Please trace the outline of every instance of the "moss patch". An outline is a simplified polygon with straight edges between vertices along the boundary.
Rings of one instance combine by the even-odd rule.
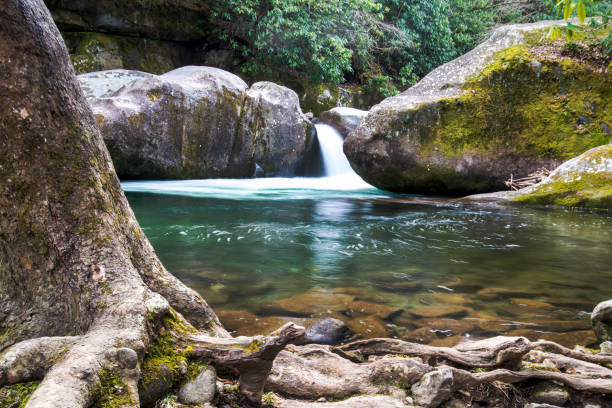
[[[30,396],[36,389],[40,383],[39,381],[20,383],[0,388],[0,408],[24,408]]]
[[[95,408],[115,408],[131,406],[135,405],[135,402],[132,398],[124,381],[119,377],[108,370],[103,370],[98,374],[100,381],[100,383],[93,393],[95,402],[93,406]]]

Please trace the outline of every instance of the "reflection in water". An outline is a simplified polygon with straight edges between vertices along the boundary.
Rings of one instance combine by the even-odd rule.
[[[300,297],[304,301],[321,302],[320,288],[332,289],[368,301],[403,309],[403,317],[383,320],[387,335],[408,336],[417,331],[422,318],[410,313],[425,306],[462,307],[461,312],[452,318],[468,317],[470,322],[486,322],[469,328],[471,334],[511,332],[522,335],[536,327],[539,334],[571,329],[587,333],[585,314],[599,301],[612,297],[608,282],[612,265],[610,250],[612,220],[609,215],[596,213],[473,206],[391,197],[373,188],[342,192],[312,189],[288,193],[274,188],[269,191],[223,191],[220,198],[210,198],[208,193],[193,197],[128,192],[128,198],[140,223],[167,268],[201,293],[218,310],[228,309],[246,311],[259,315],[281,313],[265,308],[268,302],[310,292],[310,297]],[[176,182],[152,183],[154,192],[161,183],[170,191],[181,190]],[[349,308],[340,317],[353,319]]]

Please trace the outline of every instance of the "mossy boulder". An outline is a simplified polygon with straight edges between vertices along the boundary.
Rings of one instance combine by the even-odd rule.
[[[594,148],[564,163],[556,169],[543,181],[535,185],[516,191],[509,191],[490,194],[483,194],[467,197],[473,200],[500,200],[518,204],[551,205],[570,207],[612,208],[612,143]]]
[[[118,174],[124,178],[141,179],[232,178],[250,177],[254,174],[256,161],[265,164],[266,174],[292,175],[312,142],[312,126],[300,110],[296,95],[289,89],[272,84],[260,86],[256,84],[249,90],[246,83],[233,74],[216,68],[187,66],[159,76],[133,71],[118,70],[80,75],[79,79],[94,113]]]
[[[411,193],[459,195],[502,190],[506,179],[523,177],[543,167],[551,169],[589,149],[609,141],[609,127],[612,122],[612,86],[606,73],[583,62],[548,51],[561,45],[546,43],[546,33],[551,24],[562,22],[540,22],[532,24],[499,27],[488,40],[467,54],[436,69],[412,88],[375,106],[345,142],[344,150],[354,168],[368,183],[387,190]]]

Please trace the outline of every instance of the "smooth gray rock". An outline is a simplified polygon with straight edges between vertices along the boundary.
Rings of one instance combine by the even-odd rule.
[[[211,366],[207,366],[201,371],[195,379],[182,386],[178,394],[178,398],[181,403],[193,405],[207,403],[213,400],[216,390],[216,370]]]
[[[591,321],[595,332],[597,336],[600,341],[612,341],[612,300],[608,300],[598,304],[594,309],[591,315]],[[612,172],[612,169],[609,170]]]
[[[605,341],[600,344],[600,349],[601,353],[612,354],[612,341]]]
[[[161,364],[158,372],[159,374],[156,378],[152,378],[146,383],[141,381],[139,384],[139,391],[140,403],[143,408],[153,407],[158,400],[165,396],[173,385],[173,375],[170,369],[166,365]]]
[[[237,178],[253,177],[257,163],[262,167],[266,176],[279,175],[292,177],[313,144],[312,124],[301,111],[297,95],[289,89],[272,83],[256,83],[250,89],[242,79],[228,72],[213,67],[186,66],[158,76],[135,71],[117,70],[85,74],[78,77],[101,131],[117,172],[122,177],[136,179]]]
[[[341,343],[348,338],[351,334],[349,327],[341,320],[332,318],[327,318],[313,325],[306,333],[306,341],[313,343],[333,345]]]
[[[368,113],[367,111],[346,107],[336,107],[321,114],[319,118],[319,122],[333,127],[340,133],[343,138],[347,137],[349,133],[356,129],[361,121]]]
[[[411,389],[417,405],[427,408],[432,408],[437,406],[452,396],[453,374],[451,367],[443,366],[436,370],[425,374],[420,381],[413,385]]]
[[[137,352],[130,348],[118,348],[117,351],[117,359],[120,364],[123,368],[133,369],[137,367],[138,361],[138,357]]]

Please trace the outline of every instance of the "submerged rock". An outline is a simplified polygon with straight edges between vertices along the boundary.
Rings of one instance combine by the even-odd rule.
[[[188,66],[157,76],[135,71],[118,70],[82,75],[78,77],[91,105],[118,174],[123,177],[140,179],[197,178],[248,178],[254,174],[256,161],[262,166],[267,176],[274,175],[291,176],[312,144],[312,124],[301,112],[296,94],[289,89],[270,83],[256,83],[249,90],[247,84],[235,75],[217,68]]]
[[[487,41],[465,55],[434,70],[413,87],[401,94],[387,99],[375,106],[345,141],[344,150],[357,173],[369,183],[383,189],[412,193],[456,195],[505,189],[504,182],[512,174],[515,178],[524,177],[542,167],[550,169],[588,149],[608,142],[609,136],[604,135],[599,123],[612,123],[612,88],[605,74],[569,58],[545,55],[541,50],[533,50],[540,45],[552,21],[530,24],[505,26],[497,29]],[[577,124],[578,116],[589,117],[591,124]]]

